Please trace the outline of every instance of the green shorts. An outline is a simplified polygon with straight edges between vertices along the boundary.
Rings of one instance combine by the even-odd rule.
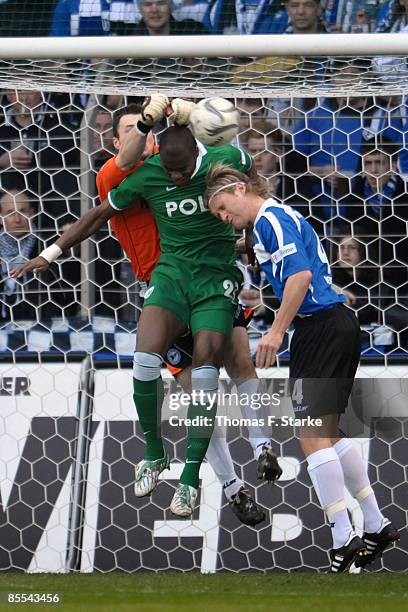
[[[193,335],[204,329],[208,329],[229,335],[232,329],[235,310],[237,303],[237,298],[242,282],[242,275],[239,269],[234,265],[191,261],[169,254],[162,254],[153,272],[144,301],[144,306],[158,306],[173,313],[186,327],[191,329]]]

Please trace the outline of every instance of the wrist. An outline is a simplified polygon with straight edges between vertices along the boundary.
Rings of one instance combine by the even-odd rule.
[[[48,263],[52,263],[55,260],[62,254],[62,250],[61,249],[58,245],[54,244],[52,244],[52,245],[43,250],[39,255],[41,257],[45,259]]]
[[[269,333],[274,334],[283,338],[284,334],[285,334],[286,330],[279,326],[274,323],[273,324],[270,330],[269,329]]]

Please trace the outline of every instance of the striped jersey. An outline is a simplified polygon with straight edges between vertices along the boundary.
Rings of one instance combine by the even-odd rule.
[[[326,254],[317,234],[312,227],[301,214],[289,206],[279,203],[273,199],[267,199],[258,213],[254,223],[253,238],[255,253],[260,265],[272,287],[277,298],[282,301],[285,284],[288,277],[301,271],[308,270],[312,272],[312,279],[304,299],[299,309],[299,314],[312,314],[332,307],[337,303],[346,301],[344,296],[336,294],[332,287],[332,279],[330,267]]]

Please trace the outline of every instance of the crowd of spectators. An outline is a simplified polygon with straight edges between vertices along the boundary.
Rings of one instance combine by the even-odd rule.
[[[387,326],[394,332],[394,346],[407,346],[408,306],[408,204],[407,101],[405,96],[329,96],[318,98],[241,98],[234,100],[240,112],[239,133],[235,143],[250,152],[258,172],[268,180],[271,194],[300,211],[310,220],[323,241],[333,267],[334,283],[345,292],[349,305],[356,310],[362,325]],[[95,174],[113,152],[112,113],[128,102],[142,103],[142,99],[113,95],[98,96],[42,93],[38,91],[3,91],[0,102],[0,324],[9,324],[23,319],[46,320],[80,315],[80,293],[84,277],[78,258],[68,255],[45,277],[10,281],[7,272],[51,242],[96,199]],[[407,31],[408,26],[408,0],[342,2],[310,0],[109,0],[43,0],[33,16],[32,4],[5,0],[0,5],[0,36],[36,36],[223,34],[365,32]],[[94,293],[91,300],[91,314],[132,320],[134,316],[134,284],[130,267],[107,229],[97,233],[93,267]],[[277,303],[261,274],[241,261],[246,276],[241,300],[256,309],[255,326],[271,323]],[[302,70],[324,71],[321,76],[335,86],[357,82],[373,65],[372,59],[331,60],[329,72],[324,58],[302,58]],[[380,73],[395,67],[396,58],[375,58],[374,64]],[[25,20],[24,29],[16,15]]]
[[[398,32],[407,27],[407,16],[408,4],[406,0],[357,0],[341,2],[337,0],[128,0],[41,0],[35,3],[24,0],[2,0],[0,7],[0,36],[93,36],[116,35],[230,33],[237,34],[279,34],[285,32]]]
[[[307,217],[323,239],[332,264],[335,284],[345,292],[349,305],[356,310],[362,325],[385,326],[392,330],[394,347],[406,341],[408,321],[407,271],[408,267],[408,197],[404,167],[404,135],[400,129],[405,106],[400,100],[353,98],[343,100],[328,98],[317,100],[309,111],[297,113],[296,125],[287,121],[290,111],[298,110],[298,100],[291,100],[284,112],[276,112],[272,99],[236,99],[240,115],[240,130],[236,143],[251,154],[258,172],[268,180],[271,194],[294,207]],[[8,91],[1,98],[0,147],[1,186],[0,203],[0,320],[4,324],[30,319],[40,321],[80,315],[81,270],[78,259],[67,254],[60,264],[51,266],[49,275],[10,282],[8,271],[52,242],[81,212],[81,197],[96,202],[95,174],[113,152],[112,112],[131,101],[141,106],[142,99],[117,96],[95,96],[89,99],[72,95]],[[105,229],[97,234],[93,273],[95,291],[91,307],[92,314],[131,321],[135,315],[135,285],[130,266],[117,243]],[[241,262],[245,270],[245,283],[241,298],[244,303],[256,309],[254,327],[262,330],[273,318],[277,303],[262,275]],[[84,192],[83,175],[89,173],[88,192]]]

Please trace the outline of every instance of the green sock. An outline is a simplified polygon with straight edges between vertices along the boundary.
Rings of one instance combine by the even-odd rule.
[[[205,405],[195,404],[191,403],[188,409],[187,418],[192,419],[196,417],[202,417],[198,425],[188,427],[187,440],[187,448],[186,463],[180,478],[180,483],[189,485],[197,489],[199,486],[199,472],[201,464],[204,458],[213,432],[215,420],[216,410],[215,406],[209,411]]]
[[[145,459],[150,460],[155,460],[164,457],[165,453],[161,436],[161,411],[164,395],[163,382],[160,376],[158,379],[150,381],[141,381],[134,378],[133,380],[134,392],[133,397],[136,409],[143,432],[144,432],[146,444]]]

